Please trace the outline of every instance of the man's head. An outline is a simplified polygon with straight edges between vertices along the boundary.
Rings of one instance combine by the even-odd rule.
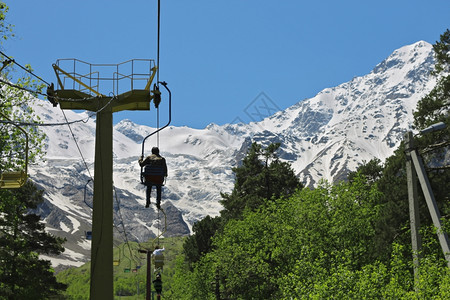
[[[153,147],[151,151],[153,153],[151,154],[159,155],[159,148],[157,147]]]

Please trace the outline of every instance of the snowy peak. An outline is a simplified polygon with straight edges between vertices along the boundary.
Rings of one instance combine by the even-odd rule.
[[[432,89],[436,81],[430,74],[434,63],[432,45],[422,41],[398,49],[366,75],[354,78],[348,82],[332,88],[327,88],[318,93],[315,97],[302,101],[255,124],[244,125],[234,131],[245,131],[242,135],[249,136],[260,141],[281,142],[281,157],[292,162],[294,167],[306,185],[313,185],[322,178],[332,181],[344,179],[349,170],[354,170],[363,162],[376,157],[382,160],[391,155],[401,142],[405,131],[412,128],[412,112],[419,100]]]
[[[375,67],[372,73],[378,74],[388,72],[386,71],[393,72],[396,70],[404,69],[408,72],[413,69],[424,69],[420,68],[424,62],[433,63],[433,58],[432,45],[424,41],[420,41],[413,44],[402,47],[396,50],[387,58]]]

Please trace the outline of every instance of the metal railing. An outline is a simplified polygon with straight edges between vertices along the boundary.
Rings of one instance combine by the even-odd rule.
[[[77,90],[89,94],[98,96],[111,93],[118,95],[125,92],[139,89],[142,90],[150,90],[150,86],[157,69],[154,60],[150,59],[133,59],[117,64],[93,64],[77,59],[58,59],[53,66],[58,80],[58,84],[57,88],[62,90],[67,89]]]

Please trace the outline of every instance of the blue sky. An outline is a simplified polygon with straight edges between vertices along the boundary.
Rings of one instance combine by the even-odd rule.
[[[397,48],[422,40],[433,44],[450,25],[450,1],[444,0],[313,1],[235,0],[222,1],[204,0],[161,0],[160,80],[168,82],[173,95],[172,125],[202,128],[211,123],[221,124],[257,120],[275,109],[284,109],[306,98],[310,98],[326,87],[332,87],[368,72]],[[47,81],[57,83],[51,65],[61,58],[75,58],[92,63],[119,63],[134,58],[156,58],[157,0],[80,0],[76,1],[60,0],[15,0],[6,2],[10,8],[6,20],[14,26],[16,37],[5,42],[2,50],[21,64],[31,64],[37,74]],[[114,115],[114,123],[126,118],[143,125],[156,126],[155,110],[148,112],[121,112]],[[162,104],[160,111],[160,125],[167,119],[167,108]],[[269,110],[264,110],[261,103],[270,104]],[[250,111],[259,109],[259,114]]]

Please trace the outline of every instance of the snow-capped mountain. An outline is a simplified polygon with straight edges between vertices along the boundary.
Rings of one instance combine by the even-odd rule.
[[[399,145],[405,132],[411,128],[413,118],[412,113],[418,101],[432,89],[436,82],[435,78],[430,75],[434,62],[432,46],[423,40],[412,45],[403,47],[393,52],[389,57],[379,64],[367,75],[355,78],[336,87],[325,89],[314,97],[300,102],[259,122],[246,125],[246,134],[254,140],[265,143],[272,142],[281,142],[281,157],[291,162],[305,185],[312,186],[321,178],[332,182],[344,179],[349,171],[354,170],[363,162],[376,157],[382,160],[391,155]],[[238,124],[224,127],[231,128],[230,132],[237,131]]]
[[[321,178],[332,182],[345,179],[347,173],[354,170],[362,163],[376,157],[382,160],[391,155],[399,145],[405,132],[412,127],[412,112],[418,100],[428,93],[435,84],[436,79],[430,75],[434,63],[432,45],[421,41],[397,50],[365,76],[357,77],[336,87],[325,89],[312,98],[304,100],[259,122],[247,124],[229,124],[222,126],[212,124],[201,130],[184,127],[169,127],[160,132],[160,149],[168,164],[169,174],[163,194],[163,206],[169,214],[166,236],[188,234],[193,223],[207,215],[218,215],[221,209],[219,192],[229,192],[233,189],[234,177],[231,169],[242,158],[251,142],[256,141],[265,145],[274,142],[281,142],[279,155],[282,159],[290,162],[305,185],[314,186]],[[47,135],[46,161],[31,167],[31,179],[45,189],[46,202],[40,209],[50,231],[67,238],[66,251],[60,262],[53,258],[54,264],[79,265],[88,259],[90,242],[83,238],[84,231],[90,230],[91,222],[92,182],[95,135],[95,118],[87,118],[88,114],[65,111],[68,120],[85,120],[71,125],[76,144],[68,126],[42,127]],[[155,129],[124,120],[114,126],[114,153],[115,219],[116,237],[123,240],[125,230],[128,239],[142,241],[155,236],[161,228],[155,208],[144,209],[145,191],[139,180],[140,168],[137,163],[141,150],[142,139]],[[38,101],[37,112],[45,123],[66,122],[60,110],[43,101]],[[152,140],[145,149],[151,149]],[[83,154],[83,160],[76,145]]]

